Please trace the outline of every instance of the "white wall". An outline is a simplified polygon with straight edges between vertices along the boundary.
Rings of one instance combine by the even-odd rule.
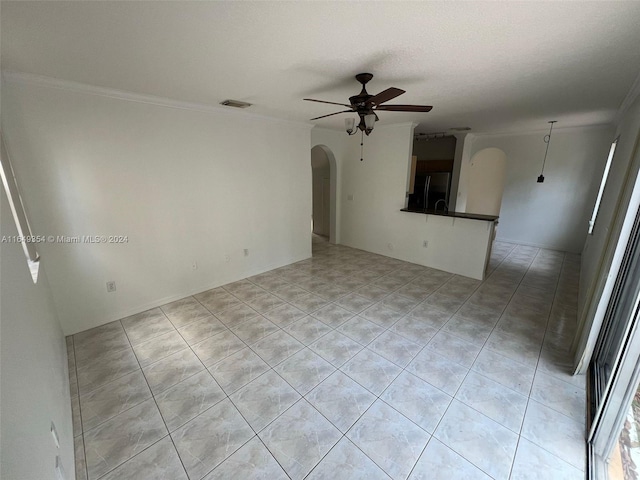
[[[638,181],[640,170],[640,97],[637,97],[619,123],[611,139],[619,138],[592,235],[583,235],[586,239],[582,256],[579,299],[579,330],[574,347],[576,354],[576,361],[582,373],[586,370],[596,338],[601,326],[603,311],[598,308],[603,291],[607,290],[610,294],[610,287],[605,288],[605,284],[614,264],[614,255],[617,243],[621,236],[627,210],[631,208],[624,228],[627,236],[638,207],[630,207],[631,194]],[[613,281],[617,274],[611,273]]]
[[[469,156],[485,148],[495,147],[504,151],[507,158],[507,174],[498,231],[498,240],[527,244],[576,253],[581,252],[584,241],[584,237],[613,134],[612,127],[562,128],[554,129],[544,173],[546,182],[537,184],[536,179],[540,173],[546,145],[543,141],[545,132],[533,132],[525,134],[466,136],[471,139]],[[458,189],[458,200],[465,197],[468,189],[468,174],[461,171]],[[460,169],[469,171],[469,164],[464,158]],[[457,207],[457,211],[468,211],[461,209],[461,201]]]
[[[495,148],[486,148],[475,153],[470,160],[469,169],[469,179],[466,209],[467,212],[480,214],[499,216],[500,212],[506,176],[506,156],[502,150]]]
[[[623,192],[626,183],[632,181],[638,174],[640,165],[632,165],[632,158],[640,133],[640,97],[628,111],[610,138],[609,145],[617,136],[619,139],[612,162],[592,235],[583,235],[584,244],[581,269],[581,296],[584,301],[585,291],[595,279],[599,261],[605,250],[608,240],[617,241],[620,225],[614,225],[616,214],[624,212],[628,204],[630,191]]]
[[[341,239],[341,211],[342,195],[341,191],[342,175],[342,165],[345,158],[349,158],[350,152],[350,142],[351,138],[344,132],[325,129],[314,127],[311,132],[311,146],[313,150],[320,146],[329,160],[330,169],[330,243],[340,243]]]
[[[402,212],[407,187],[413,136],[413,124],[385,126],[378,125],[372,134],[364,139],[364,161],[360,161],[360,138],[346,138],[346,149],[343,137],[324,134],[322,142],[338,154],[341,177],[340,194],[341,230],[341,244],[476,278],[482,277],[490,232],[487,222]],[[319,141],[313,129],[312,134],[312,143]],[[423,247],[423,240],[429,241],[428,248]]]
[[[461,168],[464,163],[466,167],[466,162],[470,161],[470,145],[474,136],[466,133],[456,135],[457,140],[454,158],[454,164],[451,183],[451,190],[449,202],[449,211],[465,212],[467,197],[468,168]],[[462,189],[458,188],[462,185]]]
[[[386,126],[378,125],[372,134],[364,139],[364,160],[360,162],[360,134],[350,138],[350,150],[342,164],[342,243],[366,250],[393,256],[394,251],[388,248],[389,242],[393,245],[406,234],[397,223],[399,219],[404,219],[409,214],[401,213],[406,195],[413,138],[413,124]],[[399,246],[395,250],[397,255],[404,250]]]
[[[7,80],[3,81],[3,123],[7,146],[23,191],[34,234],[57,235],[128,235],[127,244],[46,244],[39,247],[43,257],[48,259],[51,288],[65,334],[73,333],[191,294],[310,256],[311,179],[309,126],[232,112],[212,113],[155,105]],[[117,292],[107,294],[105,284],[109,279],[117,282]],[[249,257],[242,256],[244,248],[249,248]],[[194,260],[199,268],[192,270]]]
[[[1,243],[0,248],[0,263],[1,267],[0,294],[2,301],[0,309],[0,477],[4,480],[55,480],[56,476],[54,468],[56,455],[60,455],[68,479],[72,479],[74,470],[73,437],[65,341],[60,324],[56,316],[46,271],[48,266],[47,259],[41,261],[38,283],[33,283],[22,247],[17,243]],[[1,195],[0,215],[1,221],[0,237],[17,235],[17,231],[4,190],[0,185]],[[54,421],[60,438],[60,449],[55,448],[49,425]]]

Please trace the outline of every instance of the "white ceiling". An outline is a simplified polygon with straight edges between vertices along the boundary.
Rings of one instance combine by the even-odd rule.
[[[1,1],[1,62],[5,70],[49,76],[93,85],[212,105],[228,98],[252,102],[251,112],[300,121],[342,109],[334,106],[301,101],[305,96],[343,103],[360,89],[352,75],[366,71],[376,75],[367,88],[372,95],[393,85],[408,91],[392,102],[434,105],[432,112],[420,114],[383,112],[379,115],[382,124],[416,121],[420,132],[437,132],[466,125],[479,132],[545,129],[547,120],[559,120],[557,127],[609,123],[640,72],[640,2],[356,2],[245,2],[119,2]],[[314,122],[328,128],[342,128],[345,114]]]

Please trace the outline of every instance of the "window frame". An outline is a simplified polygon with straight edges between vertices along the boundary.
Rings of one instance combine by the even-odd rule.
[[[603,195],[606,185],[617,146],[620,137],[618,135],[611,144],[610,148],[598,193],[592,214],[589,223],[587,235],[593,235],[593,233]]]
[[[37,283],[40,257],[36,247],[36,243],[28,240],[34,238],[26,214],[22,198],[19,192],[15,175],[6,147],[3,136],[0,130],[0,176],[16,226],[17,231],[20,242],[26,257],[28,266],[34,283]]]

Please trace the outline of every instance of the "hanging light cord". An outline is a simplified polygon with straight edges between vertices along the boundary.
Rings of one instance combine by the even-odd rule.
[[[359,160],[363,161],[363,141],[364,133],[365,132],[361,131],[361,159]]]
[[[547,122],[551,124],[549,134],[544,137],[544,141],[546,144],[545,156],[544,156],[542,168],[541,172],[541,176],[543,174],[548,152],[553,125],[553,124],[557,122],[558,121],[548,121],[550,122]]]

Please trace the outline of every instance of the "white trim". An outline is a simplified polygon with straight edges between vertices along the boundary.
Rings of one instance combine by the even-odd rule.
[[[535,247],[550,250],[573,254],[579,254],[582,252],[575,252],[567,251],[566,248],[558,246],[546,245],[538,243],[527,242],[520,240],[509,239],[502,237],[496,237],[495,241],[512,244],[519,245]]]
[[[640,73],[639,73],[631,87],[629,91],[623,100],[614,118],[614,124],[617,126],[628,109],[640,95]]]
[[[598,273],[597,282],[590,297],[583,308],[587,308],[581,316],[579,326],[582,330],[579,337],[574,340],[579,357],[573,375],[585,373],[591,361],[608,306],[620,269],[635,221],[636,215],[640,206],[640,176],[636,176],[635,181],[630,178],[626,181],[633,182],[631,195],[625,211],[618,211],[617,216],[609,228],[612,232],[618,222],[618,216],[623,217],[619,235],[616,239],[612,238],[615,233],[610,233]],[[626,184],[618,195],[623,196],[629,188]],[[615,242],[612,253],[610,253],[610,242]],[[605,263],[610,254],[611,260],[609,266]],[[635,154],[629,165],[633,165]],[[591,320],[587,326],[585,318]]]
[[[593,230],[595,225],[601,202],[608,178],[608,176],[619,138],[618,136],[612,143],[610,148],[602,178],[594,208],[588,224],[588,234],[591,235],[593,234]]]
[[[377,130],[390,128],[393,127],[401,127],[412,126],[413,130],[420,124],[413,122],[409,121],[409,122],[382,124],[380,125],[377,123],[371,135],[373,135]],[[325,130],[333,132],[337,132],[342,133],[346,135],[346,131],[343,129],[327,127],[325,126],[313,125],[314,128],[321,130]]]
[[[36,248],[36,243],[27,241],[25,237],[33,237],[30,225],[27,217],[22,198],[20,194],[12,165],[6,147],[1,131],[0,133],[0,176],[7,198],[10,209],[15,223],[18,236],[24,238],[20,242],[23,249],[32,278],[33,282],[37,283],[39,268],[39,255]]]
[[[376,129],[401,128],[404,127],[410,127],[412,128],[411,139],[413,139],[413,129],[419,124],[415,124],[417,123],[410,121],[406,121],[408,122],[396,123],[388,124],[384,124],[377,126],[376,127],[373,132],[375,133]]]
[[[472,134],[476,137],[506,136],[514,136],[532,134],[540,134],[538,133],[548,134],[549,130],[548,127],[546,128],[513,131],[495,132],[473,132],[475,131],[465,132],[468,134]],[[588,129],[593,129],[612,128],[612,123],[598,123],[600,124],[583,125],[559,126],[554,126],[554,132],[561,131],[579,130]]]
[[[2,79],[6,82],[32,85],[65,90],[83,94],[99,96],[132,102],[147,104],[164,107],[195,111],[208,114],[237,116],[300,127],[311,130],[315,125],[309,123],[283,119],[236,109],[230,107],[214,106],[200,103],[188,102],[152,95],[142,94],[66,80],[46,76],[2,70]]]
[[[303,254],[281,263],[271,264],[240,273],[232,278],[223,280],[222,282],[206,283],[194,288],[184,290],[178,293],[160,298],[132,307],[117,310],[112,313],[105,313],[101,311],[94,312],[93,318],[97,319],[92,321],[90,326],[82,330],[72,330],[63,332],[65,336],[72,335],[118,320],[152,309],[157,308],[172,302],[238,281],[243,279],[248,278],[276,269],[297,263],[312,258],[309,255]]]

